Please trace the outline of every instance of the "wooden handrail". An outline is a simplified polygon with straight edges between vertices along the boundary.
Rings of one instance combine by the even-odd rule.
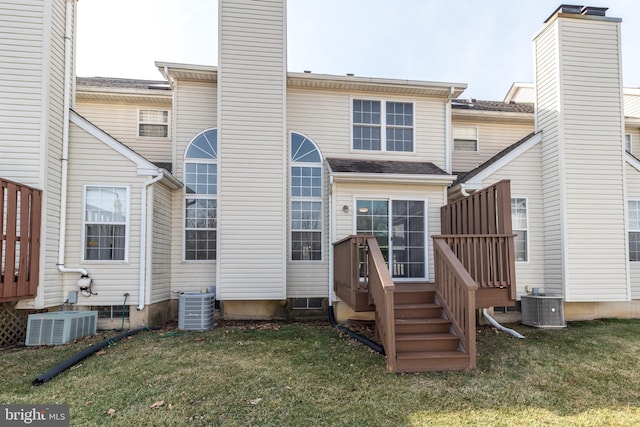
[[[478,287],[456,255],[449,247],[443,239],[433,239],[436,287],[436,297],[457,335],[464,350],[469,356],[469,369],[474,369],[476,364],[475,303],[475,292]]]
[[[396,368],[395,322],[394,309],[394,294],[395,286],[379,246],[375,237],[368,237],[366,240],[368,257],[369,293],[371,302],[375,305],[375,313],[376,327],[386,353],[387,361],[387,369],[391,372],[395,372]]]
[[[0,178],[0,302],[15,301],[36,296],[39,277],[40,238],[42,191],[5,179]],[[1,233],[4,229],[6,233]]]

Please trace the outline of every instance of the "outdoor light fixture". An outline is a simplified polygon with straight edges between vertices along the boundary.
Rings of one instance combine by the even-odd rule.
[[[348,213],[349,209],[349,206],[348,205],[344,205],[342,208],[342,209],[344,213]]]

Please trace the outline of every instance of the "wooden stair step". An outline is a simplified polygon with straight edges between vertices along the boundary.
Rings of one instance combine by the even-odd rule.
[[[463,352],[457,351],[441,351],[439,352],[401,352],[397,353],[396,362],[396,372],[426,372],[449,371],[463,370],[468,369],[469,363],[469,356]]]
[[[449,332],[451,324],[450,320],[440,317],[433,317],[429,318],[395,318],[395,326],[396,334],[411,333],[444,333]]]
[[[413,333],[409,334],[396,334],[396,348],[397,352],[421,352],[454,351],[458,348],[459,340],[456,336],[449,333]]]

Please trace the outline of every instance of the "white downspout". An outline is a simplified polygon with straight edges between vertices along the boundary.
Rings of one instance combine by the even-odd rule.
[[[329,253],[329,272],[328,295],[328,303],[329,307],[332,307],[333,299],[333,291],[334,271],[333,264],[334,260],[333,245],[333,208],[334,186],[334,179],[332,175],[329,178],[330,187],[329,188],[330,192],[328,200],[329,204],[328,208],[329,210],[329,216],[328,221],[329,225],[328,229]]]
[[[73,25],[73,16],[75,0],[66,0],[66,7],[65,38],[65,52],[63,102],[63,130],[62,141],[61,174],[60,218],[59,233],[58,260],[56,266],[61,273],[79,273],[84,276],[90,276],[87,270],[79,267],[71,268],[65,266],[66,225],[67,215],[68,158],[69,152],[69,124],[71,89],[72,67],[72,47]]]
[[[143,310],[145,305],[146,273],[146,269],[147,247],[146,243],[147,229],[147,210],[148,200],[147,191],[148,187],[163,179],[164,175],[161,170],[158,175],[144,182],[141,187],[141,210],[140,243],[140,258],[139,281],[139,300],[138,311]]]
[[[525,337],[516,331],[512,329],[508,328],[505,327],[496,321],[493,317],[488,314],[488,311],[485,307],[482,311],[482,312],[484,316],[489,322],[489,323],[497,329],[502,331],[508,333],[513,336],[520,339],[524,339]]]

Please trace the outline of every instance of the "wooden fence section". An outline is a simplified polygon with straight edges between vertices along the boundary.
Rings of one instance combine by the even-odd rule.
[[[22,299],[30,298],[36,295],[39,277],[40,236],[42,192],[33,188],[0,178],[0,302],[16,301]]]

